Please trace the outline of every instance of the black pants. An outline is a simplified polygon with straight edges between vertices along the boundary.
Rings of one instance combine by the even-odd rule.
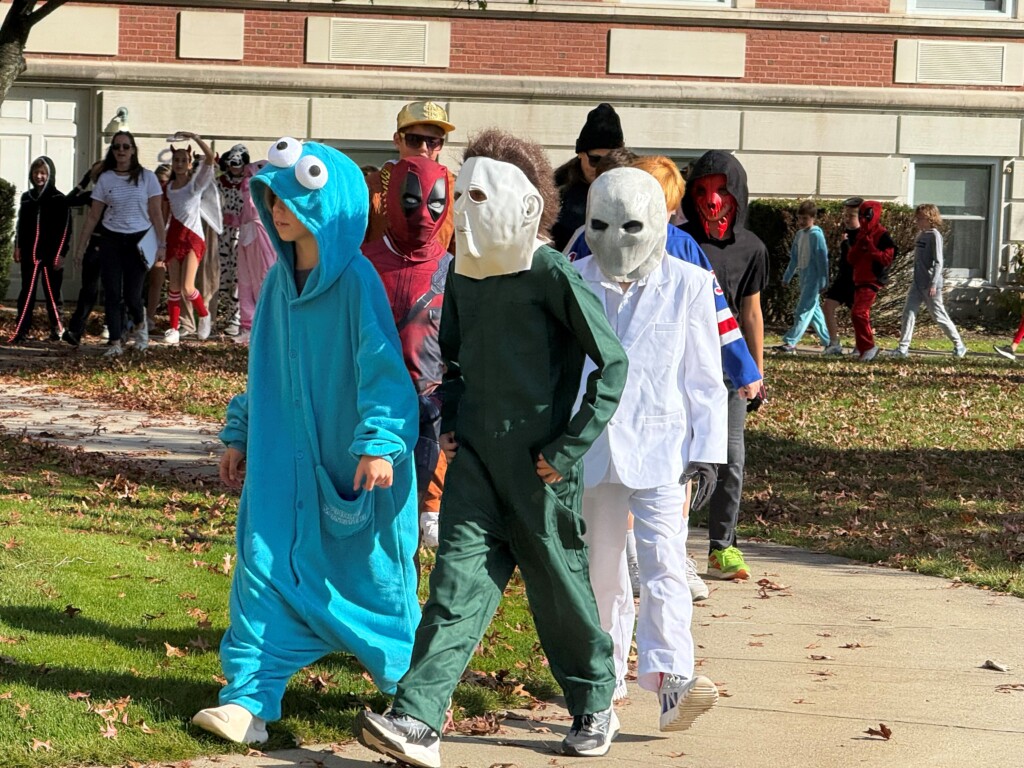
[[[122,339],[123,323],[122,302],[133,322],[138,326],[144,319],[143,290],[147,267],[138,249],[138,243],[145,232],[125,234],[106,232],[99,238],[100,266],[107,326],[111,341]]]
[[[98,299],[100,279],[100,236],[94,234],[90,241],[83,258],[82,264],[81,285],[75,311],[68,323],[68,329],[78,339],[83,335],[88,318]]]
[[[61,298],[61,288],[64,274],[63,269],[55,269],[50,262],[45,261],[36,265],[29,259],[21,262],[21,291],[18,298],[18,326],[16,332],[19,336],[30,331],[37,294],[42,293],[44,304],[46,308],[51,332],[57,332],[60,327],[60,314],[63,304]]]

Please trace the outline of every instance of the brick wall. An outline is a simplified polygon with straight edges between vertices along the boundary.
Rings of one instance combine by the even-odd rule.
[[[607,75],[607,39],[613,22],[586,22],[497,19],[481,13],[451,19],[451,58],[446,73],[542,77],[621,78]],[[837,33],[755,29],[747,32],[746,76],[728,82],[834,86],[892,87],[895,34]],[[244,58],[236,62],[213,61],[219,65],[325,68],[330,69],[407,71],[400,67],[305,64],[305,13],[282,11],[251,11],[246,11]],[[126,61],[176,63],[177,13],[181,8],[121,6],[119,58]],[[832,0],[759,0],[758,7],[776,6],[820,8]],[[846,10],[854,7],[864,10],[888,7],[888,0],[834,0]],[[653,77],[649,79],[698,80],[702,78]],[[632,25],[628,28],[665,28],[654,25]],[[959,86],[909,86],[898,87],[955,88]],[[692,27],[691,31],[722,31]],[[404,18],[390,15],[373,18]]]

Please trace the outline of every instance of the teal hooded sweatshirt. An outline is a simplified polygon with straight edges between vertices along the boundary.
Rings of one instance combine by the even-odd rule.
[[[319,144],[283,139],[270,148],[270,163],[251,180],[252,197],[279,256],[262,288],[250,336],[248,391],[231,400],[221,440],[246,454],[246,474],[238,511],[237,562],[230,598],[230,627],[221,644],[221,660],[228,683],[219,696],[221,704],[235,703],[266,720],[279,720],[284,689],[291,675],[330,652],[350,652],[366,667],[380,690],[391,693],[407,668],[420,613],[414,559],[418,530],[412,451],[418,436],[418,399],[407,372],[387,297],[374,267],[359,251],[367,223],[368,192],[360,169],[342,153]],[[320,257],[300,296],[295,286],[293,246],[280,240],[267,204],[269,191],[281,199],[316,238]],[[394,466],[392,487],[353,492],[354,473],[362,455],[384,457]]]

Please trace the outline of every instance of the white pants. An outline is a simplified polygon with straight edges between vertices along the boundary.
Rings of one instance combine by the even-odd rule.
[[[614,640],[614,658],[617,683],[614,698],[624,698],[627,666],[636,615],[626,559],[626,540],[628,513],[632,512],[641,585],[639,620],[637,625],[638,681],[642,689],[658,691],[659,673],[674,674],[690,679],[694,669],[694,647],[691,633],[692,603],[685,575],[687,520],[683,514],[686,497],[685,486],[674,484],[652,489],[636,490],[614,482],[606,482],[583,492],[583,513],[586,529],[584,536],[589,548],[590,578],[599,610],[602,627]]]

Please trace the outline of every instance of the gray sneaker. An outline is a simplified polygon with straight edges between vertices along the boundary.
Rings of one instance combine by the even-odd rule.
[[[678,675],[664,674],[659,687],[659,697],[661,708],[659,723],[659,731],[679,731],[689,729],[696,719],[711,709],[718,699],[718,689],[708,677],[699,676],[689,681]]]
[[[568,734],[562,742],[562,750],[563,754],[574,756],[603,756],[609,751],[611,742],[619,732],[620,725],[613,706],[601,712],[574,717],[573,724]]]
[[[381,716],[365,709],[357,715],[354,728],[358,741],[365,747],[405,764],[425,768],[440,768],[440,738],[437,732],[424,723],[409,716],[390,713]]]
[[[909,357],[909,351],[905,351],[898,348],[890,350],[882,350],[880,354],[885,357],[896,358],[902,358],[904,359]]]
[[[835,344],[831,344],[824,349],[822,354],[828,356],[838,356],[843,354],[843,348],[841,344],[837,343]]]
[[[1001,356],[1009,360],[1016,362],[1016,355],[1013,349],[1009,345],[1003,346],[994,345],[993,350]]]
[[[696,602],[706,600],[709,596],[709,588],[698,574],[695,561],[691,557],[687,556],[685,560],[685,570],[686,580],[691,596],[692,601]]]

